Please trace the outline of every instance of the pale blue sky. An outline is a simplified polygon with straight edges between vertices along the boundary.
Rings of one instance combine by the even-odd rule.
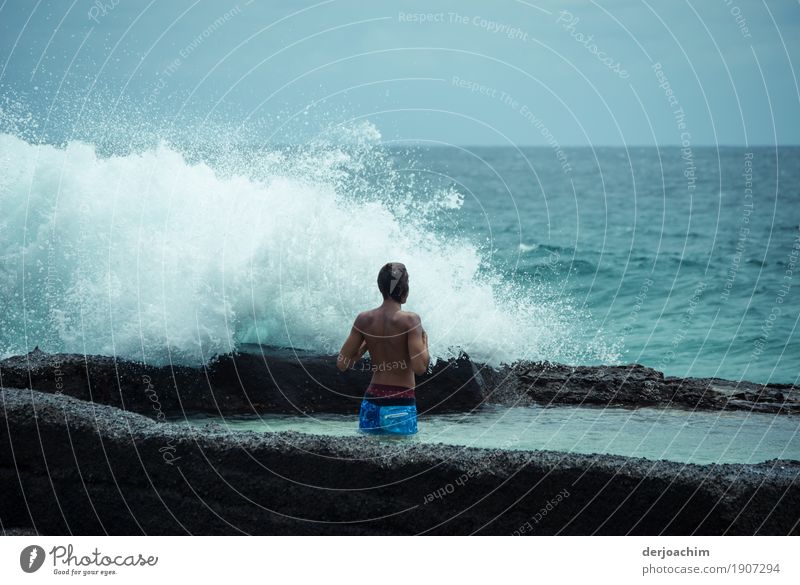
[[[385,140],[428,140],[468,145],[491,144],[546,145],[550,136],[561,145],[679,144],[682,135],[694,144],[800,144],[800,100],[797,63],[800,56],[800,6],[797,2],[734,0],[671,2],[608,0],[597,2],[444,2],[332,1],[325,2],[209,1],[67,0],[59,1],[7,0],[0,11],[0,57],[3,93],[35,110],[72,111],[84,99],[94,114],[130,103],[149,119],[169,118],[179,111],[238,125],[248,123],[274,139],[301,141],[324,125],[356,118],[372,121]],[[672,102],[660,84],[667,80],[673,93]],[[660,63],[664,77],[657,76],[652,64]],[[682,108],[686,118],[676,119],[675,109]]]

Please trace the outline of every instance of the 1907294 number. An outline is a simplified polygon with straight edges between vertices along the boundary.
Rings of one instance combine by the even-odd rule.
[[[779,573],[780,571],[779,564],[765,563],[737,563],[733,565],[734,573]]]

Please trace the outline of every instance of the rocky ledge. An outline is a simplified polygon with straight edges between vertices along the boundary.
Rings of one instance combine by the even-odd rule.
[[[325,437],[288,432],[275,433],[231,432],[217,426],[201,428],[158,421],[133,413],[60,395],[8,388],[0,393],[3,420],[0,424],[0,525],[13,533],[66,534],[560,534],[719,535],[800,534],[800,461],[776,460],[754,465],[732,464],[698,465],[605,455],[582,455],[548,451],[504,451],[361,437]]]
[[[0,361],[0,385],[62,394],[158,418],[200,413],[231,415],[257,413],[355,413],[371,375],[368,362],[344,373],[337,371],[334,357],[263,346],[252,351],[222,356],[203,367],[170,366],[158,367],[109,357],[46,353],[38,351]],[[571,366],[541,362],[518,363],[497,370],[473,362],[464,354],[460,358],[437,363],[430,373],[418,378],[416,395],[421,413],[464,412],[486,403],[510,406],[543,405],[585,405],[630,407],[659,405],[692,409],[737,410],[783,414],[800,414],[800,388],[784,384],[758,384],[744,381],[736,382],[715,378],[687,378],[665,377],[661,372],[636,364],[620,366]]]
[[[570,366],[545,362],[519,362],[492,374],[493,383],[484,385],[490,389],[486,396],[487,402],[522,405],[530,404],[620,406],[665,406],[703,410],[736,410],[780,414],[800,414],[800,387],[779,383],[762,384],[746,381],[734,381],[718,378],[688,378],[665,376],[657,370],[638,364],[615,366]],[[489,377],[485,368],[483,377]]]

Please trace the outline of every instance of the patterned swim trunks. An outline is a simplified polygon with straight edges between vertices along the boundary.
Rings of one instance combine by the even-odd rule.
[[[417,413],[415,399],[414,388],[382,384],[370,384],[362,400],[359,417],[359,429],[363,432],[377,434],[408,435],[417,433]]]

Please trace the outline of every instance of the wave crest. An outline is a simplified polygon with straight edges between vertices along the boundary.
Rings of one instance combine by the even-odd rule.
[[[101,156],[90,142],[70,141],[64,147],[30,144],[12,133],[0,134],[0,199],[4,213],[1,235],[0,291],[4,304],[0,325],[0,350],[6,355],[28,351],[36,344],[44,350],[113,355],[155,363],[202,363],[245,342],[289,346],[329,353],[337,352],[357,312],[380,303],[375,277],[386,261],[404,261],[412,278],[408,309],[419,313],[429,334],[432,357],[446,359],[464,350],[476,360],[495,365],[521,359],[546,359],[571,363],[590,360],[614,362],[619,354],[600,340],[576,343],[586,318],[565,299],[507,281],[487,264],[477,245],[436,229],[444,214],[459,214],[464,200],[456,190],[409,185],[391,163],[391,158],[376,145],[380,137],[370,125],[347,131],[360,137],[347,148],[324,142],[283,149],[248,148],[196,160],[166,143],[122,155]]]

